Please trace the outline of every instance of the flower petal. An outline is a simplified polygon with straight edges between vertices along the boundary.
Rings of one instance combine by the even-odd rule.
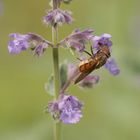
[[[112,41],[110,39],[112,36],[109,34],[105,34],[107,33],[104,34],[100,36],[95,36],[92,38],[93,44],[93,48],[96,48],[97,50],[101,48],[99,47],[106,46],[111,47],[112,45]]]
[[[57,24],[60,25],[65,23],[70,24],[73,20],[71,16],[71,12],[69,11],[65,11],[60,9],[56,9],[54,10],[50,10],[47,15],[43,18],[44,23],[46,23],[48,25],[56,26]]]
[[[59,43],[63,46],[68,46],[66,47],[71,48],[77,51],[78,52],[83,52],[85,49],[85,45],[89,42],[90,42],[93,37],[92,32],[93,34],[93,30],[89,29],[83,30],[85,31],[81,31],[78,29],[76,30],[71,34]]]
[[[113,75],[118,75],[120,72],[120,70],[117,65],[114,59],[108,59],[105,65],[103,66]]]

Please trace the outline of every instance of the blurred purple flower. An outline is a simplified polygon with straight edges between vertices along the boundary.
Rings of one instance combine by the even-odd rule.
[[[104,34],[100,36],[94,36],[92,42],[93,40],[93,48],[94,48],[98,50],[101,48],[99,47],[106,46],[111,47],[112,45],[112,41],[110,41],[111,35],[109,34]]]
[[[86,88],[91,88],[96,84],[99,82],[99,76],[95,75],[89,75],[85,77],[79,84],[81,87]]]
[[[83,106],[83,104],[75,97],[70,95],[66,95],[62,94],[64,95],[60,95],[59,99],[56,101],[52,101],[54,102],[49,103],[48,107],[48,111],[50,112],[54,119],[57,119],[61,121],[66,124],[71,124],[79,122],[82,116],[82,112],[81,110]]]
[[[93,34],[93,30],[91,29],[87,29],[83,31],[77,30],[76,30],[70,34],[70,35],[60,42],[60,44],[63,46],[67,46],[65,47],[71,48],[79,52],[83,52],[85,50],[85,46],[87,42],[91,41],[91,40],[93,37],[92,32]]]
[[[67,66],[67,75],[69,80],[72,76],[73,77],[74,74],[77,68],[76,65],[75,65],[71,63],[70,62]]]
[[[11,36],[10,37],[13,39],[9,41],[8,47],[9,53],[14,54],[18,54],[23,51],[27,50],[28,48],[33,46],[32,50],[33,50],[35,55],[41,55],[48,46],[52,44],[48,41],[44,39],[40,36],[32,33],[29,33],[24,35],[17,33],[13,33],[9,35]]]
[[[43,18],[43,22],[47,24],[47,25],[51,25],[55,27],[57,25],[61,25],[65,23],[70,24],[73,20],[71,16],[71,12],[69,11],[65,11],[60,9],[56,9],[54,10],[50,10],[47,15]]]
[[[118,75],[120,72],[120,70],[117,65],[114,59],[108,59],[105,65],[103,66],[113,75]]]

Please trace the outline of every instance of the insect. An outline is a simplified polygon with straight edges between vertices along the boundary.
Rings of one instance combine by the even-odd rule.
[[[80,73],[77,77],[74,83],[76,84],[80,82],[82,80],[93,71],[96,69],[98,69],[104,65],[109,57],[110,57],[110,51],[108,47],[106,46],[101,46],[99,50],[98,49],[97,53],[93,54],[93,51],[91,47],[91,55],[89,52],[85,51],[84,52],[88,54],[89,56],[90,54],[90,58],[86,60],[81,61],[79,65],[79,69]]]

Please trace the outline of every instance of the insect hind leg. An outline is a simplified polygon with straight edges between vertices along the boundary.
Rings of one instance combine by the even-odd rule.
[[[83,51],[90,56],[92,56],[90,53],[85,50]]]
[[[83,61],[83,60],[77,57],[77,58],[79,61]]]
[[[94,56],[94,54],[92,46],[90,46],[90,51],[91,49],[92,56]]]

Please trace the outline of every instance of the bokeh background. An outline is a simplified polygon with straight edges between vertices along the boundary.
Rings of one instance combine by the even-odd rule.
[[[97,72],[101,77],[100,83],[89,90],[82,90],[74,86],[69,89],[69,92],[84,101],[85,105],[84,110],[84,116],[78,125],[63,125],[63,136],[64,140],[83,140],[87,139],[92,140],[140,140],[140,1],[138,0],[75,0],[68,6],[63,4],[61,8],[72,10],[75,21],[71,26],[66,25],[59,28],[59,38],[61,39],[70,33],[75,28],[85,29],[83,28],[91,27],[95,29],[97,36],[105,32],[112,34],[114,43],[112,56],[115,58],[121,70],[120,76],[115,77],[111,76],[108,71],[101,69]],[[51,29],[47,28],[42,24],[41,19],[45,14],[45,10],[50,8],[48,4],[49,0],[0,0],[0,140],[53,140],[52,135],[52,121],[51,117],[43,112],[44,107],[51,98],[44,90],[44,86],[51,72],[52,60],[51,49],[48,49],[45,55],[41,56],[40,58],[34,57],[30,51],[23,52],[19,55],[10,55],[7,50],[8,36],[9,33],[18,32],[22,33],[33,32],[40,34],[50,40],[51,40]],[[60,54],[61,60],[68,59],[68,60],[77,61],[70,53],[65,50],[61,50]]]

